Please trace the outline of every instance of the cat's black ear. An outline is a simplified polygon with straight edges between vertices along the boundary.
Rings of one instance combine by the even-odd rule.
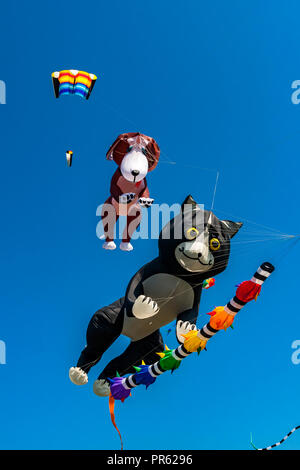
[[[231,237],[229,238],[233,238],[240,229],[242,227],[243,223],[241,222],[235,222],[228,220],[223,220],[221,221],[223,228],[223,230]]]
[[[191,204],[193,206],[197,206],[197,204],[191,195],[188,195],[183,202],[181,206],[182,209],[184,209],[184,206],[187,205]]]

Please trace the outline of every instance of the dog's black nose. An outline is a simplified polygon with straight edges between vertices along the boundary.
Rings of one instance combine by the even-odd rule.
[[[138,176],[140,172],[137,170],[133,170],[132,169],[131,174],[136,177],[137,176]]]

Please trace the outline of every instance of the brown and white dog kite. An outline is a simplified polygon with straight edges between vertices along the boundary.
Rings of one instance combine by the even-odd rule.
[[[141,220],[141,207],[150,207],[154,200],[150,197],[146,179],[147,173],[155,168],[158,162],[160,154],[160,150],[155,140],[148,136],[137,132],[135,133],[126,133],[119,135],[106,154],[107,159],[115,161],[118,167],[111,180],[110,195],[102,209],[102,218],[104,229],[105,242],[103,248],[112,250],[116,248],[114,241],[114,230],[115,224],[120,215],[127,217],[126,226],[124,231],[120,248],[125,251],[131,251],[133,248],[130,242],[132,235],[139,225]]]

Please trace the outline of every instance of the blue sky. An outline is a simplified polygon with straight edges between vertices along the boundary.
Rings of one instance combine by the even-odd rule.
[[[229,300],[237,283],[250,277],[261,262],[269,259],[277,269],[265,286],[257,304],[247,306],[235,323],[235,329],[215,337],[202,355],[188,358],[176,373],[163,376],[147,391],[139,387],[124,404],[117,404],[116,415],[126,449],[248,449],[251,430],[258,447],[276,442],[291,428],[300,423],[299,404],[299,365],[293,365],[291,343],[300,338],[300,321],[297,307],[299,246],[289,249],[290,241],[268,241],[262,224],[287,234],[299,234],[299,181],[300,106],[291,104],[291,83],[300,78],[299,43],[299,2],[291,0],[286,4],[276,0],[207,1],[90,1],[85,12],[82,2],[62,3],[57,8],[52,1],[10,1],[1,7],[0,79],[7,84],[7,105],[0,105],[0,150],[1,258],[0,337],[7,345],[7,365],[0,365],[0,404],[1,416],[0,449],[119,449],[119,439],[110,421],[107,400],[94,396],[91,385],[106,362],[121,352],[129,341],[121,337],[92,371],[87,387],[76,387],[68,380],[68,368],[74,365],[85,342],[85,329],[94,311],[122,296],[133,273],[157,254],[157,240],[136,240],[133,253],[105,252],[95,234],[97,222],[96,207],[107,199],[114,164],[105,160],[106,150],[120,132],[139,131],[155,137],[162,150],[161,162],[148,179],[151,195],[159,202],[181,202],[188,193],[207,206],[211,204],[217,168],[220,173],[215,202],[216,215],[244,221],[244,234],[237,235],[228,269],[217,278],[215,288],[203,293],[198,326],[207,321],[205,313]],[[54,99],[50,74],[67,67],[97,73],[98,79],[89,102],[73,96]],[[300,435],[295,434],[283,445],[287,449],[300,449]],[[72,148],[75,160],[70,170],[65,163],[65,150]],[[168,336],[168,347],[177,346],[173,333]],[[189,432],[177,432],[181,426]]]

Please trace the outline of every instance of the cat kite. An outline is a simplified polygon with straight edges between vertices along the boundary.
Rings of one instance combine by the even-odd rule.
[[[130,372],[133,365],[139,366],[142,358],[147,365],[157,362],[157,353],[164,351],[164,343],[160,332],[160,328],[176,320],[176,336],[179,343],[183,345],[187,332],[196,330],[195,324],[198,314],[203,282],[208,276],[213,277],[224,271],[228,263],[230,251],[230,241],[243,225],[237,222],[219,220],[212,212],[202,210],[189,195],[183,203],[181,212],[162,229],[159,239],[159,255],[142,267],[133,277],[129,283],[124,297],[97,311],[90,321],[87,331],[87,345],[83,350],[75,367],[71,367],[69,374],[71,381],[79,386],[88,383],[88,371],[97,363],[108,348],[121,334],[129,337],[132,341],[126,350],[118,357],[114,359],[105,367],[94,384],[94,393],[99,396],[108,396],[110,392],[110,378],[116,377],[116,370],[122,376]]]
[[[97,77],[96,75],[82,71],[74,70],[64,70],[52,73],[52,80],[54,89],[55,97],[58,98],[64,95],[77,95],[88,100],[95,84]]]
[[[132,235],[139,225],[141,220],[142,212],[141,207],[149,208],[155,199],[150,198],[149,190],[147,184],[146,175],[155,168],[159,160],[160,152],[158,145],[154,139],[143,134],[137,132],[121,134],[112,145],[107,152],[107,159],[115,162],[118,166],[112,178],[110,188],[110,196],[103,205],[101,214],[103,223],[105,241],[102,247],[107,250],[113,250],[117,247],[114,241],[114,230],[116,222],[120,216],[126,216],[126,225],[120,246],[120,249],[124,251],[130,251],[134,248],[130,242]]]

